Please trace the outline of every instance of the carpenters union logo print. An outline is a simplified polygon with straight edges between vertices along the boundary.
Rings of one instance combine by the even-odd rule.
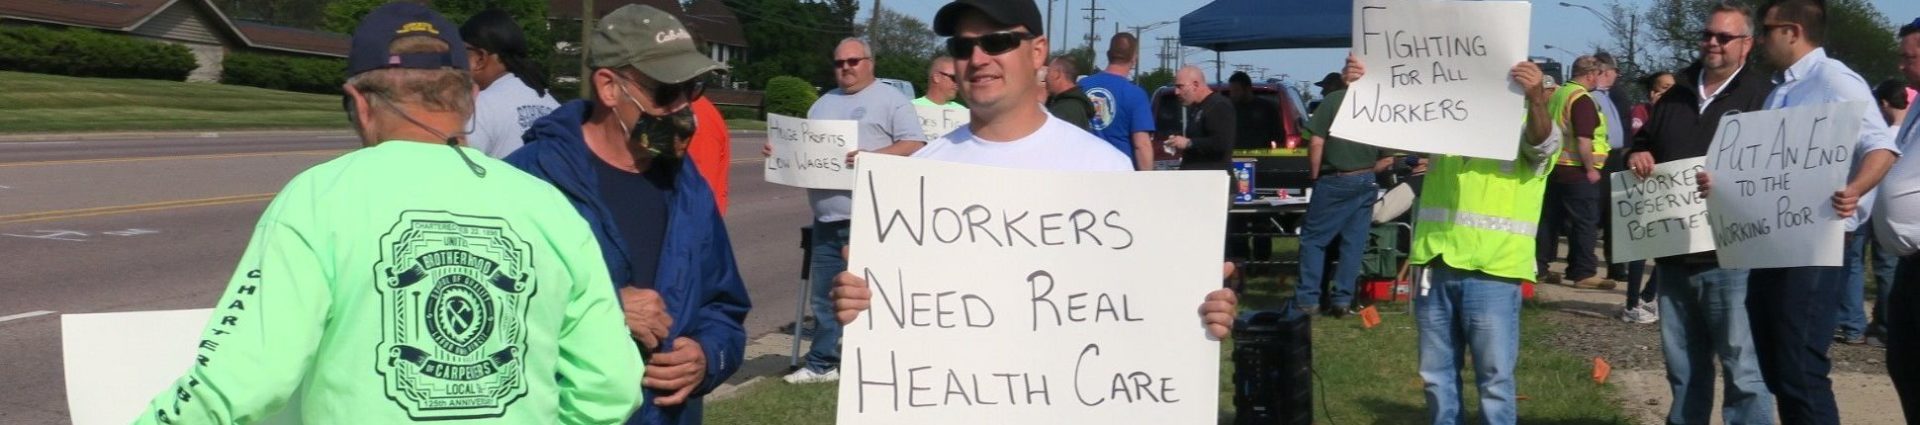
[[[469,419],[501,416],[509,405],[525,395],[526,318],[529,301],[535,295],[528,245],[499,218],[465,216],[443,212],[407,211],[381,239],[381,261],[375,266],[382,303],[382,343],[378,346],[376,371],[384,377],[386,395],[415,420]]]

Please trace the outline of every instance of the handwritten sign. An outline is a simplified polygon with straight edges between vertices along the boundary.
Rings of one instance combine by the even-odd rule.
[[[142,414],[150,401],[163,392],[188,370],[197,356],[203,330],[211,315],[212,309],[79,314],[61,315],[61,336],[68,407],[75,425],[128,424]],[[297,400],[293,400],[277,414],[264,423],[273,424],[296,423]]]
[[[1857,103],[1838,103],[1736,114],[1722,118],[1717,135],[1709,147],[1706,164],[1713,181],[1708,217],[1716,243],[1718,261],[1727,268],[1763,268],[1842,265],[1844,222],[1832,208],[1831,196],[1844,185],[1853,161],[1865,104]]]
[[[930,141],[943,136],[968,123],[970,119],[970,113],[968,109],[916,105],[917,114],[921,120],[924,136]]]
[[[1707,218],[1707,199],[1698,193],[1696,176],[1706,167],[1704,158],[1697,157],[1657,164],[1649,177],[1643,179],[1630,172],[1616,172],[1611,175],[1612,222],[1610,235],[1615,250],[1611,256],[1611,262],[1620,263],[1708,251],[1715,248]]]
[[[1207,293],[1220,287],[1227,192],[1226,173],[1199,171],[1144,173],[1082,173],[1011,170],[908,158],[862,157],[854,197],[849,271],[866,277],[872,290],[872,307],[844,329],[838,409],[838,424],[980,424],[1215,423],[1218,408],[1220,344],[1206,337],[1197,310]]]
[[[1506,160],[1515,159],[1525,113],[1524,92],[1508,78],[1512,67],[1527,59],[1531,3],[1512,1],[1358,0],[1354,1],[1353,50],[1365,64],[1368,73],[1349,87],[1330,132],[1335,136],[1390,149]]]
[[[768,139],[773,151],[764,161],[765,180],[772,183],[805,188],[849,190],[852,186],[854,171],[846,162],[846,154],[858,149],[858,122],[847,120],[808,120],[768,113]]]

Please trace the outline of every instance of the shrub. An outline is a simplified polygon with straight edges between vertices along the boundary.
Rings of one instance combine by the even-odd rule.
[[[39,73],[86,77],[131,78],[182,81],[198,66],[191,51],[184,46],[79,28],[56,29],[34,26],[0,26],[0,69]]]
[[[767,113],[804,118],[807,112],[818,96],[812,86],[804,80],[790,76],[772,77],[768,82],[765,94]]]
[[[731,105],[715,105],[724,118],[729,120],[736,119],[763,120],[764,118],[758,109],[752,107]]]
[[[224,62],[221,83],[290,91],[325,94],[339,94],[344,83],[346,65],[344,59],[300,57],[237,51],[226,54]]]

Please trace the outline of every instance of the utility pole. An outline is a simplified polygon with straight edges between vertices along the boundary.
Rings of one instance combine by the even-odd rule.
[[[1098,18],[1098,13],[1105,10],[1097,6],[1098,0],[1091,0],[1089,7],[1082,9],[1087,12],[1088,30],[1086,37],[1088,52],[1088,62],[1093,63],[1093,57],[1094,45],[1099,39],[1097,32],[1097,22],[1104,18]]]
[[[1048,0],[1048,6],[1046,20],[1047,18],[1045,35],[1051,43],[1053,39],[1051,35],[1055,28],[1053,14],[1055,0]],[[1049,52],[1050,57],[1052,52]]]
[[[882,9],[881,0],[874,0],[874,7],[872,11],[869,23],[865,32],[870,38],[875,26],[879,23],[878,19]]]
[[[1160,65],[1159,69],[1163,70],[1170,69],[1170,64],[1175,57],[1175,49],[1177,49],[1177,37],[1168,36],[1159,38],[1161,42]]]
[[[1067,11],[1063,14],[1061,22],[1062,27],[1059,32],[1063,37],[1062,41],[1071,34],[1069,30],[1072,19],[1070,16],[1071,10],[1071,0],[1063,0],[1063,10]],[[1059,44],[1061,53],[1071,49],[1064,43]],[[1050,38],[1050,45],[1053,45],[1053,39]]]
[[[582,8],[580,12],[582,20],[581,35],[577,47],[580,63],[580,71],[577,82],[578,82],[579,98],[585,99],[589,97],[592,86],[591,79],[591,72],[588,60],[588,42],[595,25],[594,0],[581,0]]]

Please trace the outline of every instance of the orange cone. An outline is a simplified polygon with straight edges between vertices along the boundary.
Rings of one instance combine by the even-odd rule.
[[[1594,368],[1592,377],[1597,384],[1605,384],[1607,379],[1610,374],[1610,366],[1603,358],[1597,357],[1594,360]]]
[[[1374,306],[1368,306],[1360,311],[1360,316],[1364,328],[1370,329],[1380,324],[1381,322],[1381,318],[1377,310]]]

